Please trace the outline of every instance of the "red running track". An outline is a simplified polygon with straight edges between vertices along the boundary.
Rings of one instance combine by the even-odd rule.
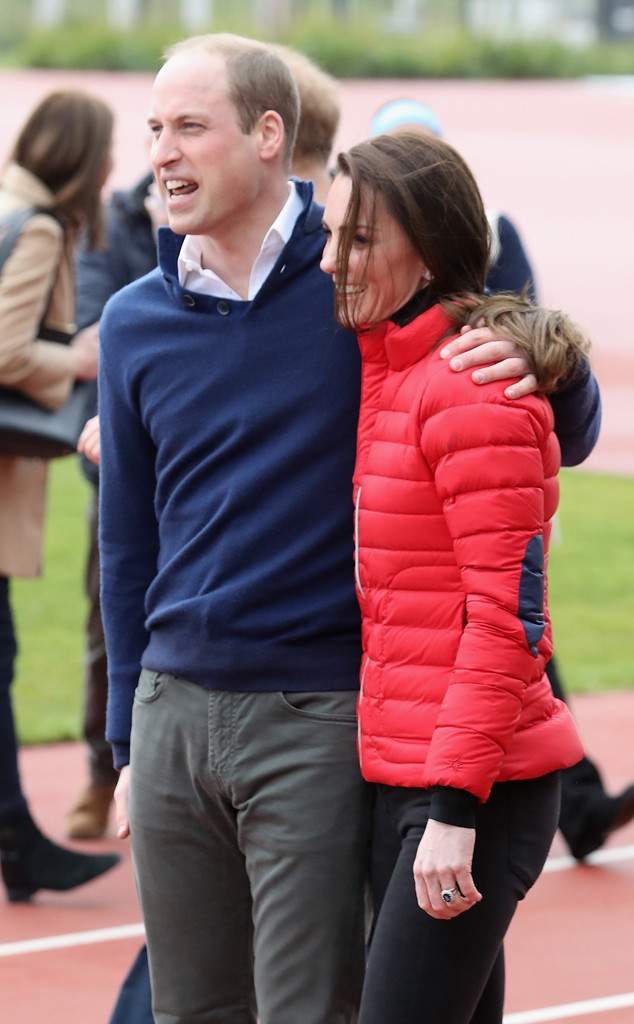
[[[519,910],[507,940],[508,987],[506,1024],[544,1024],[564,1019],[571,1024],[630,1024],[634,1019],[634,945],[631,939],[634,915],[634,822],[610,838],[604,850],[594,855],[590,864],[578,865],[567,856],[561,839],[557,836],[544,874]],[[127,843],[116,841],[111,830],[106,840],[75,845],[77,849],[116,850],[123,854],[123,864],[101,878],[69,894],[39,893],[30,905],[0,905],[0,1019],[3,1024],[107,1024],[121,981],[142,940]],[[602,767],[609,790],[616,793],[634,777],[632,750],[634,731],[634,691],[578,696],[573,707],[589,752]],[[84,751],[80,743],[27,748],[20,753],[24,786],[39,823],[51,837],[63,842],[63,820],[85,773]]]

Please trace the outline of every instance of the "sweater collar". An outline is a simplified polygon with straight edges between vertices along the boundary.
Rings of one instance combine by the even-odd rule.
[[[293,231],[283,250],[284,253],[298,240],[304,236],[317,236],[321,246],[323,241],[322,226],[323,207],[313,200],[313,187],[312,183],[293,178],[296,194],[301,201],[302,209],[297,217]],[[162,226],[158,228],[157,237],[158,262],[164,277],[179,287],[177,263],[179,254],[183,241],[183,236],[174,234],[168,226]]]
[[[392,322],[378,326],[390,369],[398,372],[406,369],[422,359],[443,339],[455,333],[454,325],[440,304],[436,304],[421,314],[405,326],[401,327]]]

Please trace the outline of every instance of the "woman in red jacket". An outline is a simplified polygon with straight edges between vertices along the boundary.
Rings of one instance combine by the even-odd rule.
[[[545,560],[551,520],[557,506],[559,453],[550,405],[541,393],[509,402],[500,383],[478,388],[467,374],[452,374],[441,355],[442,344],[465,326],[483,322],[515,340],[533,364],[542,393],[575,373],[587,344],[569,320],[510,295],[483,295],[488,252],[487,220],[475,181],[460,155],[446,143],[422,133],[406,131],[370,140],[341,155],[323,219],[327,238],[321,268],[334,276],[338,320],[358,334],[363,360],[362,396],[354,486],[357,590],[363,618],[363,657],[359,703],[359,751],[364,778],[378,784],[377,826],[399,827],[402,849],[375,924],[359,1024],[497,1024],[502,1021],[504,984],[503,940],[517,904],[540,874],[557,826],[561,768],[575,763],[584,753],[566,705],[555,699],[543,669],[553,647],[545,597]]]

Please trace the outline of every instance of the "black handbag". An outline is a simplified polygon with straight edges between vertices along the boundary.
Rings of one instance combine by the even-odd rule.
[[[67,401],[58,410],[49,410],[14,388],[0,387],[0,455],[35,457],[49,459],[68,455],[76,452],[78,439],[86,422],[94,413],[96,402],[96,381],[81,381],[76,382]],[[0,243],[0,274],[26,223],[34,214],[49,212],[38,208],[27,208],[11,214],[0,221],[0,226],[7,229]],[[41,327],[38,336],[44,340],[69,343],[71,336]]]

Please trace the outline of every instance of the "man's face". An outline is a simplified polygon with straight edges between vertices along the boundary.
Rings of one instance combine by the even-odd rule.
[[[256,201],[260,168],[256,133],[245,135],[239,127],[236,108],[228,99],[224,57],[196,50],[176,55],[165,64],[155,79],[149,123],[153,135],[151,161],[161,195],[165,202],[170,226],[178,234],[220,235],[225,231],[236,230],[241,216],[247,214],[251,203]]]

